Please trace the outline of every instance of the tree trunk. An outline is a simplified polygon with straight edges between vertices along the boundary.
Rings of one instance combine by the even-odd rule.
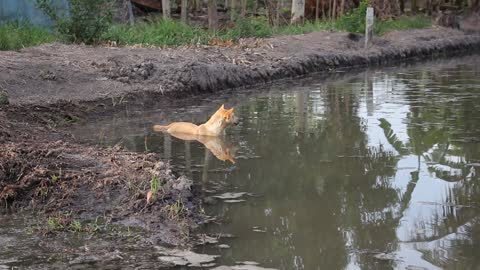
[[[320,13],[319,8],[320,0],[316,0],[315,16],[315,20],[318,21],[319,19],[319,11]]]
[[[344,14],[345,0],[341,0],[340,12],[340,16],[343,16]]]
[[[269,23],[270,26],[274,26],[275,24],[275,20],[276,2],[279,0],[266,0],[265,5],[266,3],[267,15],[267,16]]]
[[[335,19],[337,15],[336,11],[337,7],[337,0],[333,0],[332,14],[332,18]]]
[[[216,30],[218,26],[217,9],[216,0],[208,0],[208,24],[210,29]]]
[[[127,6],[128,14],[128,18],[130,25],[133,25],[134,23],[134,16],[132,6],[132,4],[130,0],[127,0]]]
[[[247,0],[241,0],[241,16],[243,19],[246,15],[247,5]]]
[[[280,19],[282,3],[282,0],[278,0],[276,1],[275,18],[275,26],[279,26],[280,24]]]
[[[187,23],[187,17],[188,9],[187,4],[188,6],[188,0],[181,0],[181,20],[183,23]]]
[[[325,20],[327,19],[327,16],[325,8],[325,3],[326,2],[322,1],[322,19]]]
[[[162,0],[162,8],[163,18],[165,19],[169,19],[171,17],[170,4],[170,0]]]
[[[417,0],[412,0],[411,3],[411,9],[413,13],[416,13],[418,11]]]
[[[294,24],[298,23],[302,23],[305,15],[305,1],[303,0],[293,0],[292,3],[292,13],[291,23]]]
[[[405,0],[399,0],[400,10],[402,14],[405,13]]]
[[[236,8],[235,4],[236,0],[231,0],[230,11],[230,19],[233,23],[235,21],[236,15]]]
[[[258,11],[258,0],[253,0],[253,11],[252,9],[253,16],[256,16]]]
[[[329,15],[329,19],[331,20],[333,19],[332,14],[333,16],[332,10],[332,6],[333,0],[329,0],[329,7],[328,11]]]
[[[202,4],[203,0],[194,0],[195,2],[195,11],[197,12],[201,12],[202,8]]]

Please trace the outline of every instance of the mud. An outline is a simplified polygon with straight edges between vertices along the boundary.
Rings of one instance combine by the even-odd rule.
[[[68,133],[53,131],[43,124],[11,121],[4,112],[0,112],[0,180],[0,200],[3,205],[7,204],[10,210],[17,211],[25,210],[34,212],[37,216],[52,217],[61,217],[68,216],[70,220],[64,220],[66,227],[72,220],[90,221],[99,218],[107,218],[116,224],[143,228],[151,233],[149,237],[152,242],[179,245],[189,242],[185,236],[201,219],[198,209],[199,205],[193,193],[192,182],[183,176],[178,176],[173,173],[169,164],[158,159],[154,154],[140,154],[124,151],[118,147],[103,149],[93,146],[75,143]],[[151,189],[151,180],[158,178],[160,187],[151,202],[147,203],[146,195]],[[182,208],[173,213],[169,206],[181,204]]]
[[[119,224],[135,225],[149,230],[156,241],[176,245],[185,244],[187,232],[202,220],[199,202],[189,180],[173,173],[169,164],[150,154],[134,154],[118,148],[105,149],[77,141],[65,128],[77,122],[108,114],[126,107],[150,106],[173,99],[279,81],[318,72],[328,72],[336,69],[382,65],[397,62],[415,60],[468,52],[480,48],[480,35],[474,31],[464,32],[443,27],[390,33],[375,39],[371,48],[364,50],[362,36],[345,33],[324,32],[259,40],[248,38],[230,46],[195,46],[174,48],[106,47],[54,44],[25,49],[18,52],[0,52],[0,89],[7,93],[9,104],[0,105],[0,200],[14,209],[35,210],[46,217],[68,212],[76,218],[87,220],[106,215]],[[156,177],[162,180],[162,187],[154,200],[147,205],[147,194],[151,189],[151,180]],[[182,204],[181,212],[173,213],[170,206],[178,202]]]

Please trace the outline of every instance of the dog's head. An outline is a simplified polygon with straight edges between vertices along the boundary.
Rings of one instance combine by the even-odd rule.
[[[236,125],[240,122],[239,121],[237,117],[235,116],[233,106],[231,109],[227,110],[223,107],[225,106],[223,104],[216,113],[220,113],[222,120],[225,125],[225,126]]]

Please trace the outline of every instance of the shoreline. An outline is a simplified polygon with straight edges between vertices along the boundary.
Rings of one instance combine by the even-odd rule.
[[[72,126],[77,122],[97,116],[103,117],[128,106],[151,106],[156,103],[226,90],[267,84],[317,73],[326,73],[339,69],[377,67],[399,62],[413,62],[441,55],[448,56],[480,50],[480,34],[468,35],[456,30],[440,28],[391,32],[374,40],[372,48],[364,51],[362,36],[335,32],[322,32],[265,39],[248,39],[229,47],[185,47],[164,49],[91,47],[75,45],[50,44],[14,52],[0,52],[0,87],[9,93],[11,105],[0,106],[0,192],[0,198],[16,209],[36,210],[48,217],[70,210],[76,219],[86,221],[107,213],[120,223],[148,228],[158,242],[176,245],[188,245],[189,240],[182,238],[182,230],[190,230],[207,218],[199,214],[201,203],[190,180],[175,174],[169,164],[148,153],[132,153],[116,147],[107,149],[79,142],[67,130],[58,128]],[[152,179],[157,176],[164,181],[165,189],[158,200],[147,205],[146,198]],[[180,201],[185,204],[185,212],[173,219],[163,210]]]

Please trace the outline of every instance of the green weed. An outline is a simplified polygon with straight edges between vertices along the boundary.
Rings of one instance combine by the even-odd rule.
[[[59,217],[49,217],[47,221],[48,228],[53,231],[56,231],[63,230],[65,227],[63,223],[63,219]]]
[[[49,43],[55,41],[55,38],[53,34],[45,28],[34,26],[29,23],[25,21],[16,21],[14,22],[8,22],[0,25],[0,50],[16,50],[21,49],[27,47],[39,45],[45,43]]]
[[[75,220],[71,222],[68,227],[71,232],[73,232],[78,233],[83,231],[83,227],[81,223],[79,222],[81,221]]]

